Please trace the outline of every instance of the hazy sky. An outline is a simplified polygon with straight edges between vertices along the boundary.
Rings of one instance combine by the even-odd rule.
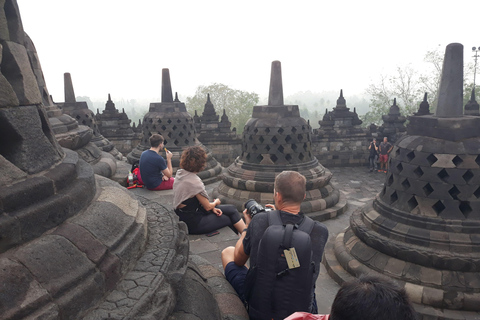
[[[268,96],[271,61],[279,59],[282,63],[284,97],[302,90],[317,92],[343,89],[345,95],[362,93],[369,83],[378,79],[380,73],[390,73],[397,65],[414,64],[420,68],[426,52],[440,47],[442,52],[450,42],[459,42],[464,45],[465,62],[472,61],[471,46],[480,46],[480,0],[441,1],[420,0],[388,1],[340,1],[328,0],[288,1],[168,0],[18,0],[24,28],[35,44],[50,93],[56,101],[64,101],[63,72],[71,72],[76,96],[105,99],[110,92],[113,99],[155,99],[161,96],[161,68],[169,68],[173,91],[184,97],[193,95],[198,85],[208,85],[215,82],[224,83],[235,89],[257,92],[261,96]]]

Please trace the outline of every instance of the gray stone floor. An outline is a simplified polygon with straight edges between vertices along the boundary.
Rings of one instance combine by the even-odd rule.
[[[347,212],[336,218],[322,222],[329,228],[329,235],[330,239],[334,237],[348,226],[350,216],[352,212],[374,198],[383,186],[385,178],[385,173],[370,173],[366,167],[356,167],[350,168],[346,167],[344,168],[328,168],[333,172],[333,177],[332,181],[336,188],[340,189],[347,199],[348,207]],[[235,244],[238,238],[228,227],[219,230],[220,234],[210,237],[203,235],[190,235],[190,252],[207,260],[215,267],[222,271],[220,253],[224,248]],[[330,313],[330,307],[334,297],[339,287],[327,274],[324,266],[322,265],[320,274],[316,284],[316,292],[320,315]],[[159,203],[168,208],[172,208],[172,190],[166,191],[155,192],[144,189],[133,189],[132,191],[144,197]],[[217,182],[206,186],[210,195],[213,189],[221,182]]]

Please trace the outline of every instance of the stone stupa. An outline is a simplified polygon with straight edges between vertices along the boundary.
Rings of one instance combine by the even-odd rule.
[[[280,61],[274,61],[272,64],[268,106],[255,106],[251,117],[246,123],[243,134],[242,153],[223,175],[221,184],[214,192],[214,196],[219,197],[223,203],[234,204],[238,210],[242,210],[245,203],[248,199],[253,199],[262,204],[273,203],[273,186],[276,175],[285,170],[298,171],[307,178],[307,194],[301,208],[303,212],[317,220],[326,220],[344,212],[346,204],[339,191],[330,182],[333,174],[320,164],[311,151],[311,139],[312,129],[305,119],[300,117],[298,105],[285,105],[283,99],[283,91]]]
[[[97,113],[95,117],[100,133],[112,143],[118,151],[125,155],[132,151],[132,150],[139,142],[135,133],[130,125],[131,121],[123,109],[120,113],[111,98],[111,94],[108,94],[108,99],[105,105],[105,109],[101,113],[97,108]]]
[[[47,114],[49,122],[56,139],[60,146],[77,152],[79,156],[93,167],[95,173],[109,178],[113,177],[117,171],[118,162],[112,154],[103,151],[91,140],[95,140],[94,132],[89,126],[77,123],[78,121],[66,113],[54,103],[52,98],[49,94],[41,66],[39,58],[32,40],[25,33],[25,46],[27,53],[38,87],[42,100],[42,102]],[[117,149],[112,149],[113,153],[118,153]]]
[[[197,145],[202,146],[207,151],[207,164],[203,171],[199,172],[198,175],[204,183],[209,183],[217,181],[222,170],[222,167],[207,148],[198,140],[194,121],[191,115],[187,112],[185,104],[179,101],[177,94],[173,100],[169,69],[162,69],[162,101],[150,104],[149,111],[144,117],[142,124],[143,137],[139,145],[130,152],[127,157],[128,161],[132,163],[139,160],[142,152],[150,148],[149,137],[154,133],[160,133],[165,139],[165,147],[173,153],[172,163],[174,174],[179,167],[182,150],[187,147]]]
[[[399,107],[396,102],[396,98],[394,98],[393,104],[389,109],[389,113],[386,115],[382,115],[382,119],[383,121],[382,126],[378,127],[378,131],[376,134],[377,140],[381,142],[385,136],[387,137],[389,142],[393,143],[398,139],[405,133],[406,129],[404,124],[406,121],[406,117],[401,115]]]
[[[343,90],[341,90],[339,98],[337,100],[335,108],[331,111],[326,110],[324,117],[318,122],[321,128],[313,130],[312,140],[314,147],[314,153],[317,158],[323,165],[335,167],[346,166],[358,166],[365,165],[368,159],[365,155],[368,153],[368,149],[371,133],[359,126],[363,123],[359,118],[355,108],[352,112],[347,106],[346,101],[343,95]]]
[[[225,108],[219,122],[219,117],[216,112],[213,104],[210,99],[210,94],[207,94],[207,102],[205,103],[204,110],[201,116],[198,116],[196,110],[193,118],[195,122],[196,130],[198,135],[198,139],[214,154],[216,159],[224,166],[229,166],[241,152],[241,146],[242,142],[240,137],[236,133],[236,128],[231,129],[231,124],[226,113]]]
[[[117,183],[94,174],[93,168],[80,158],[76,152],[61,147],[57,141],[43,103],[49,96],[41,96],[35,73],[40,64],[33,64],[28,55],[28,40],[25,35],[17,2],[13,0],[5,0],[0,8],[0,233],[0,318],[7,320],[20,319],[79,319],[102,298],[109,293],[128,271],[132,269],[145,247],[147,239],[147,214],[153,209],[147,209]],[[135,319],[143,317],[146,312],[139,310]]]
[[[327,244],[325,261],[329,274],[339,283],[364,274],[380,274],[394,279],[405,289],[421,319],[480,319],[480,117],[464,115],[463,104],[463,45],[456,43],[446,46],[436,114],[430,114],[423,104],[417,114],[410,117],[406,133],[394,144],[383,189],[371,203],[353,213],[348,228]]]
[[[112,143],[101,134],[96,121],[94,112],[89,109],[86,101],[76,101],[72,79],[70,73],[64,73],[64,84],[65,102],[56,103],[65,113],[77,120],[79,124],[87,126],[93,130],[93,136],[91,142],[93,143],[101,150],[109,153],[118,160],[122,160],[123,156],[115,147]]]

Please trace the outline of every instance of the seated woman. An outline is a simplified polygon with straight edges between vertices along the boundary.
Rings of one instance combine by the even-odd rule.
[[[187,224],[189,230],[189,234],[204,234],[228,226],[237,234],[242,232],[245,228],[245,223],[241,218],[239,213],[233,205],[220,205],[220,200],[216,199],[212,202],[210,202],[204,185],[201,179],[196,175],[205,167],[207,155],[204,149],[199,146],[192,146],[183,151],[180,161],[180,168],[177,172],[173,186],[173,204],[179,219]]]

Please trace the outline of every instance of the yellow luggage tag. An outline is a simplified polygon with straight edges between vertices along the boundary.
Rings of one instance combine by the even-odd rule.
[[[295,248],[292,247],[292,248],[284,250],[284,253],[288,266],[289,269],[292,269],[300,267],[300,265],[296,252]]]

